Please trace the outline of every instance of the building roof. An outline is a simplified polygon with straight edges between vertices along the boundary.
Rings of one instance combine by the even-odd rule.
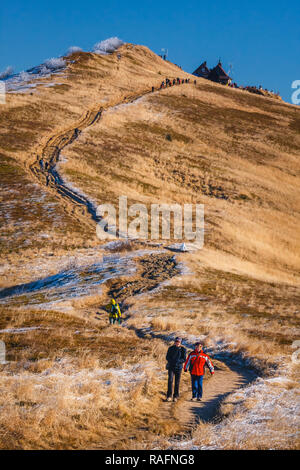
[[[231,78],[224,70],[222,67],[222,65],[220,61],[217,65],[217,66],[210,70],[208,77],[210,80],[218,82],[223,82],[223,81],[227,82],[232,79]]]
[[[195,75],[199,77],[208,78],[210,71],[208,68],[206,64],[206,61],[204,61],[193,73],[193,75]]]

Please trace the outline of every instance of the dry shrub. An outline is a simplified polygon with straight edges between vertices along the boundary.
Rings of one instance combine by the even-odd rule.
[[[165,317],[156,317],[151,320],[151,325],[154,330],[159,330],[172,332],[177,331],[180,329],[180,323],[177,321],[171,318]]]

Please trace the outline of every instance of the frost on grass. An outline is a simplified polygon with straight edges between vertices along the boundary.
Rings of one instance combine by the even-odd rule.
[[[118,254],[112,254],[103,257],[102,261],[96,263],[91,260],[86,265],[79,265],[73,260],[69,260],[69,263],[61,270],[57,273],[41,277],[39,279],[26,283],[8,287],[0,290],[0,304],[5,303],[7,298],[10,304],[19,305],[39,305],[45,308],[47,304],[54,309],[54,304],[79,297],[98,294],[99,287],[110,279],[114,279],[121,276],[129,276],[134,274],[136,270],[134,259],[153,252],[150,250],[136,250],[121,256]]]
[[[9,328],[0,330],[0,333],[14,334],[21,333],[25,333],[34,330],[40,329],[42,327],[26,327],[22,328]]]
[[[135,266],[129,256],[117,257],[110,256],[104,258],[102,262],[90,264],[85,266],[74,266],[63,270],[53,275],[47,276],[29,283],[10,287],[1,290],[0,295],[1,303],[4,298],[17,297],[16,302],[19,303],[42,304],[45,302],[64,301],[68,299],[94,294],[99,290],[99,286],[109,279],[124,275],[132,275],[135,271]]]
[[[95,44],[93,48],[93,52],[99,54],[106,54],[111,53],[118,49],[125,42],[116,37],[112,37],[105,40],[99,42]]]
[[[13,68],[10,66],[8,66],[4,71],[0,72],[0,79],[4,79],[7,78],[13,74]]]
[[[72,448],[85,447],[91,442],[102,443],[104,439],[112,436],[112,427],[120,426],[121,419],[143,413],[146,407],[149,407],[149,398],[146,393],[147,385],[153,382],[153,372],[155,368],[153,363],[136,364],[130,367],[104,369],[93,359],[87,368],[89,357],[84,361],[85,365],[82,369],[77,360],[73,361],[67,358],[58,358],[54,361],[40,360],[38,364],[42,369],[39,374],[32,370],[33,364],[23,364],[23,370],[16,374],[6,373],[1,373],[0,394],[0,406],[1,410],[0,423],[0,448]],[[138,410],[136,405],[137,400],[139,405]]]
[[[44,83],[41,79],[49,77],[54,74],[60,73],[64,70],[66,66],[66,61],[62,58],[50,58],[40,65],[13,75],[9,74],[2,78],[5,80],[7,92],[23,93],[34,90],[37,85],[42,85],[49,86],[49,83]]]
[[[280,381],[276,381],[259,378],[253,385],[241,390],[230,396],[230,404],[234,406],[234,410],[231,416],[223,421],[219,424],[211,428],[209,438],[203,447],[200,440],[194,439],[201,449],[207,448],[220,449],[275,449],[292,448],[299,437],[300,416],[299,389],[287,389],[278,385]]]
[[[54,74],[60,73],[65,69],[67,64],[63,57],[51,57],[41,64],[30,69],[13,75],[13,71],[12,67],[7,67],[0,75],[0,79],[5,80],[6,86],[7,93],[25,93],[34,89],[39,85],[52,86],[37,80],[49,77]],[[124,42],[116,37],[112,37],[95,44],[93,51],[98,54],[108,54],[113,52],[119,48]],[[70,46],[65,56],[69,56],[75,52],[83,51],[79,46]]]
[[[73,55],[72,54],[77,52],[81,52],[83,51],[82,48],[81,48],[77,46],[72,46],[70,47],[69,47],[66,53],[66,57],[67,56]]]
[[[3,381],[21,383],[22,381],[28,383],[30,382],[32,386],[42,388],[47,392],[50,382],[53,386],[53,392],[58,391],[63,384],[68,390],[69,394],[73,394],[80,398],[81,397],[83,388],[88,387],[92,388],[98,384],[103,387],[113,385],[117,385],[119,390],[129,391],[132,386],[143,381],[147,376],[153,372],[153,364],[149,361],[142,364],[136,364],[127,368],[107,368],[94,367],[79,369],[75,362],[67,358],[57,358],[53,365],[38,374],[29,372],[21,372],[13,376],[2,374]],[[23,368],[27,368],[26,363]]]
[[[66,63],[64,59],[60,57],[58,58],[51,58],[46,60],[42,65],[46,67],[46,69],[53,70],[61,69],[65,67],[66,65]]]

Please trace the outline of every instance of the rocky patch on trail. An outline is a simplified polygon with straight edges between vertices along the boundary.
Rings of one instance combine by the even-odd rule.
[[[174,256],[167,253],[160,253],[156,255],[147,255],[136,260],[137,272],[135,278],[124,283],[124,279],[118,279],[109,281],[109,294],[113,296],[121,302],[127,298],[156,288],[161,283],[180,273]]]

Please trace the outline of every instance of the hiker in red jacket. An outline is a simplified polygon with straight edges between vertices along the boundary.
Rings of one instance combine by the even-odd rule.
[[[186,373],[189,369],[190,374],[191,372],[192,390],[192,401],[201,401],[203,390],[203,384],[204,368],[206,365],[209,369],[212,376],[214,373],[214,368],[212,363],[208,355],[203,352],[201,343],[196,343],[194,347],[194,351],[189,354],[186,361],[184,365],[184,370]]]

